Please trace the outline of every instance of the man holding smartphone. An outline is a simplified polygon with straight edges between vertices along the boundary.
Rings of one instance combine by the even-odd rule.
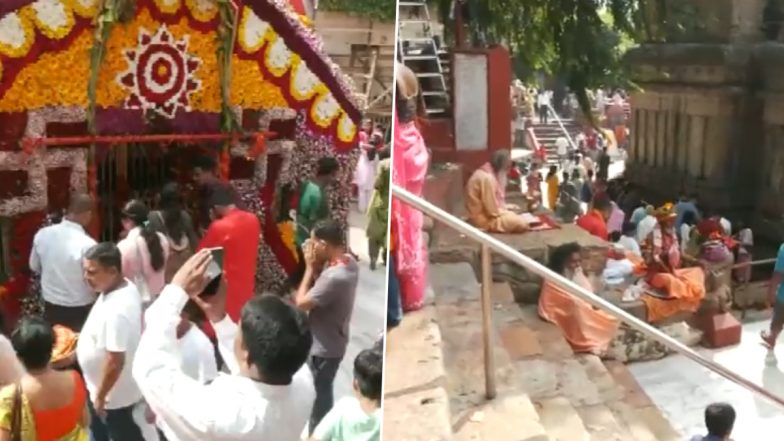
[[[345,241],[346,235],[339,223],[333,220],[326,220],[318,223],[312,230],[310,238],[302,245],[306,269],[301,283],[294,297],[294,303],[300,309],[309,313],[309,321],[313,338],[313,345],[308,362],[313,375],[316,392],[316,398],[311,415],[309,429],[310,434],[333,406],[333,383],[349,341],[349,330],[358,281],[359,269],[356,259],[347,251]]]

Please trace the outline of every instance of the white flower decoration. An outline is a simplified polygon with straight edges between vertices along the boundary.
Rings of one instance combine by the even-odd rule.
[[[51,30],[56,31],[68,27],[72,22],[69,9],[59,0],[37,0],[32,6],[36,14],[37,22]]]
[[[0,19],[0,47],[3,46],[16,50],[20,49],[25,45],[27,37],[23,21],[21,17],[16,13],[9,13]]]
[[[318,121],[324,123],[325,126],[329,124],[337,115],[340,109],[339,103],[335,99],[331,92],[323,95],[316,100],[314,111],[315,116]]]
[[[254,52],[261,48],[264,43],[265,37],[270,27],[269,23],[259,18],[250,8],[247,7],[243,10],[245,15],[243,20],[244,24],[240,30],[240,40],[244,49],[248,52]]]
[[[267,58],[268,66],[277,75],[282,75],[289,66],[291,60],[292,54],[282,37],[277,37],[268,50]]]
[[[316,91],[316,87],[321,83],[315,75],[307,66],[304,61],[300,61],[297,65],[294,75],[294,80],[292,84],[295,93],[298,98],[305,99],[310,97]]]

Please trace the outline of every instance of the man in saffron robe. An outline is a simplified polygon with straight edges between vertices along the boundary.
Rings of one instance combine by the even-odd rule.
[[[589,303],[546,280],[542,287],[538,304],[538,314],[545,320],[554,324],[560,328],[565,338],[575,353],[590,353],[601,356],[606,352],[619,327],[620,322],[613,316],[595,308]],[[557,247],[551,254],[549,265],[550,269],[562,275],[578,285],[592,292],[593,288],[581,268],[581,247],[576,243],[570,243]]]
[[[506,176],[512,165],[509,152],[505,150],[498,150],[493,153],[490,161],[475,171],[466,185],[465,196],[469,222],[476,227],[490,232],[501,233],[521,233],[527,231],[529,227],[522,217],[507,209],[505,201],[505,182]]]
[[[213,219],[199,245],[198,249],[207,248],[222,247],[224,251],[224,261],[223,276],[226,280],[227,287],[226,302],[226,311],[233,321],[239,321],[241,309],[249,299],[255,295],[255,278],[260,232],[260,224],[256,215],[236,207],[231,190],[226,187],[216,187],[212,193],[210,205],[210,212]],[[207,324],[207,333],[213,335],[211,327]]]
[[[610,199],[605,196],[601,196],[593,198],[592,207],[589,212],[579,218],[576,223],[577,225],[591,234],[605,241],[609,240],[609,235],[607,222],[612,212],[613,207]]]
[[[673,204],[669,203],[656,210],[657,224],[651,233],[642,241],[641,246],[642,255],[648,272],[646,280],[650,286],[666,294],[668,298],[662,299],[646,295],[641,297],[647,308],[647,320],[652,323],[661,321],[681,311],[697,311],[705,295],[705,274],[702,268],[698,267],[681,268],[681,261],[688,256],[682,256],[674,225],[677,215]]]

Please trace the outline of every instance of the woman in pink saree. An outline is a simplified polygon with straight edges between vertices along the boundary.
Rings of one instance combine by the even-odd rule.
[[[429,155],[422,136],[416,124],[419,90],[417,79],[409,69],[398,63],[396,67],[397,73],[397,87],[394,134],[392,182],[417,196],[422,197],[429,161]],[[427,269],[428,260],[423,235],[423,213],[393,197],[391,222],[394,222],[396,255],[395,267],[399,284],[403,311],[414,311],[423,306],[427,280]]]

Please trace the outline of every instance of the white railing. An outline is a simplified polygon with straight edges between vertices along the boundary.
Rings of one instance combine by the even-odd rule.
[[[687,346],[681,343],[649,324],[631,315],[614,304],[576,284],[531,258],[523,254],[489,234],[474,227],[425,200],[393,184],[392,196],[417,209],[433,219],[450,227],[481,244],[481,273],[482,289],[481,298],[483,322],[483,344],[486,390],[487,399],[496,397],[494,358],[492,350],[490,326],[492,309],[490,300],[492,283],[491,252],[495,252],[533,273],[558,286],[571,294],[612,315],[628,325],[654,340],[738,385],[784,408],[784,398],[772,393],[714,361],[706,358]]]
[[[569,143],[572,149],[572,151],[577,152],[578,148],[571,135],[565,127],[560,117],[554,109],[551,104],[547,104],[547,109],[554,117]]]

